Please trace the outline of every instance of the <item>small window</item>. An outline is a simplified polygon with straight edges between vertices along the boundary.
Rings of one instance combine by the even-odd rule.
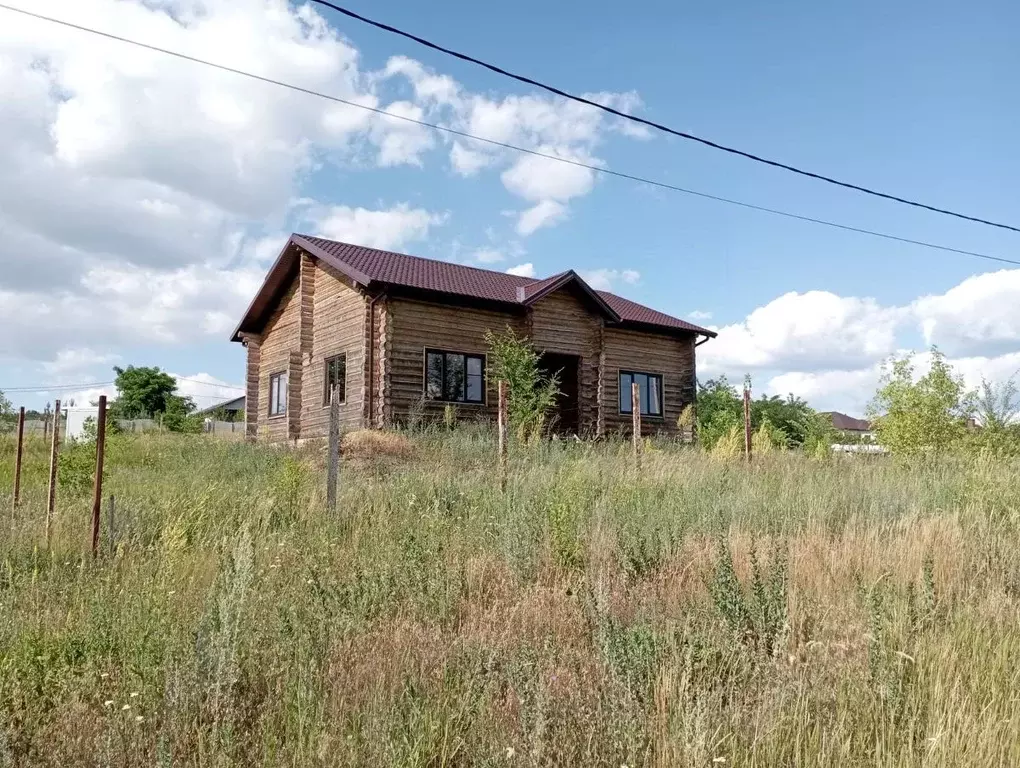
[[[325,377],[323,404],[329,405],[334,387],[336,387],[340,404],[345,402],[346,378],[346,353],[328,358],[324,360]]]
[[[485,367],[484,356],[480,355],[432,350],[426,350],[425,361],[426,365],[424,390],[427,399],[450,402],[483,403],[485,398],[485,387],[484,383]]]
[[[286,372],[271,374],[270,379],[269,417],[282,415],[286,413],[287,408],[288,377]]]
[[[663,412],[663,403],[662,376],[658,374],[645,373],[628,371],[620,371],[619,378],[620,391],[619,396],[619,407],[620,413],[633,413],[632,392],[632,384],[636,382],[639,388],[640,410],[642,415],[654,417],[661,417]]]

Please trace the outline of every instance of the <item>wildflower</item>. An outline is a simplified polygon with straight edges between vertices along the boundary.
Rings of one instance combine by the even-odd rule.
[[[512,746],[508,746],[506,749],[506,754],[507,758],[513,758],[516,754],[515,750]]]
[[[129,704],[124,704],[121,708],[122,711],[126,711],[131,709],[131,705]]]
[[[718,756],[718,757],[713,758],[713,763],[718,763],[722,764],[727,762],[726,758],[722,756]]]
[[[140,715],[139,715],[135,717],[135,721],[136,723],[140,723],[144,721],[144,717]]]
[[[101,679],[105,679],[109,677],[109,673],[107,673],[103,672],[105,673],[100,673],[100,677]]]
[[[104,702],[104,706],[108,707],[114,704],[114,700],[105,700]]]
[[[135,698],[139,696],[140,694],[137,692],[131,692],[130,695],[131,698]]]

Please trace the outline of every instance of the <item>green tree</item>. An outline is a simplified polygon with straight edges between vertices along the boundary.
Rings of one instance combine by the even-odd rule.
[[[540,436],[547,414],[560,394],[558,377],[546,375],[541,369],[539,356],[529,340],[517,336],[512,328],[508,327],[503,333],[498,334],[488,331],[486,337],[491,365],[491,374],[498,380],[506,380],[508,385],[508,408],[509,426],[521,441]]]
[[[14,411],[11,401],[7,398],[2,390],[0,390],[0,432],[5,432],[13,430],[16,421],[14,417]]]
[[[966,433],[967,420],[973,411],[972,397],[965,392],[962,378],[956,376],[940,351],[934,346],[931,351],[931,364],[928,372],[915,382],[913,366],[908,358],[893,360],[883,375],[880,387],[868,410],[879,442],[895,454],[906,455],[944,453],[960,445]]]
[[[982,379],[982,384],[976,396],[976,417],[982,427],[973,433],[971,443],[974,449],[1002,456],[1020,456],[1020,400],[1014,376],[1007,381],[997,384]]]
[[[168,399],[175,395],[176,383],[174,378],[157,367],[136,367],[130,365],[126,368],[114,367],[116,375],[115,385],[118,391],[118,396],[113,407],[118,417],[126,419],[151,418],[167,411]]]
[[[699,389],[696,408],[697,418],[697,433],[699,441],[703,447],[710,449],[723,437],[728,434],[735,428],[743,424],[742,401],[735,388],[730,384],[724,375],[718,378],[709,380]]]
[[[818,436],[820,428],[815,411],[803,400],[791,394],[784,398],[775,395],[767,396],[763,394],[751,403],[751,424],[753,430],[767,436],[776,447],[801,447]],[[697,404],[697,418],[699,441],[707,448],[712,448],[717,441],[731,432],[735,428],[743,430],[743,407],[742,394],[730,384],[724,375],[716,379],[709,380],[699,390]]]
[[[177,432],[197,433],[202,431],[202,419],[190,413],[195,410],[195,404],[191,397],[172,394],[166,400],[166,408],[162,415],[162,424],[167,430]]]

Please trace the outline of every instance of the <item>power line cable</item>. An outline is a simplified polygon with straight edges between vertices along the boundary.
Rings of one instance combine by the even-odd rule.
[[[449,127],[426,122],[317,91],[138,41],[0,3],[0,8],[177,58],[251,79],[371,112],[382,116],[494,146],[575,166],[595,172],[685,194],[788,218],[946,252],[969,256],[997,262],[1020,266],[1020,261],[1007,258],[895,235],[750,203],[707,193],[656,180],[595,165],[552,154],[475,135]]]
[[[567,99],[593,107],[627,120],[728,153],[803,176],[884,199],[973,222],[1020,233],[1019,227],[957,212],[880,191],[807,170],[726,145],[643,118],[616,109],[612,107],[566,91],[526,76],[520,75],[466,54],[456,51],[390,25],[374,20],[326,0],[310,0],[315,3],[332,9],[343,15],[385,31],[411,40],[426,47],[465,61],[525,84],[539,88]]]

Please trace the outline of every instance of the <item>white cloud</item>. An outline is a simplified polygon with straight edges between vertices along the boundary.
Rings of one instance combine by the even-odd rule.
[[[713,316],[711,312],[702,310],[694,310],[687,314],[689,318],[696,321],[705,321],[710,320]]]
[[[0,327],[19,328],[16,334],[0,334],[0,356],[48,362],[66,348],[85,347],[101,338],[106,350],[132,342],[179,344],[210,337],[226,339],[262,281],[264,274],[262,268],[218,269],[204,265],[192,265],[172,271],[160,271],[141,266],[111,263],[92,266],[80,280],[80,291],[64,290],[54,293],[0,291]]]
[[[797,370],[813,370],[844,366],[854,367],[878,360],[892,353],[897,347],[897,328],[908,314],[903,308],[883,308],[874,299],[846,298],[825,291],[811,291],[804,293],[790,292],[753,311],[743,322],[718,328],[719,337],[706,347],[699,364],[705,371],[723,371],[777,368],[793,368]]]
[[[207,373],[201,372],[187,375],[171,374],[177,381],[177,393],[183,396],[191,396],[198,408],[204,408],[223,401],[234,399],[246,393],[240,383],[231,383],[215,377]]]
[[[627,269],[622,270],[602,268],[597,270],[583,271],[579,274],[593,289],[610,291],[619,283],[633,285],[639,282],[640,274],[637,270]]]
[[[74,348],[65,348],[58,351],[54,359],[42,363],[41,368],[48,375],[58,377],[83,371],[99,365],[107,365],[120,359],[119,355],[109,352],[98,352],[88,347],[78,347]]]
[[[285,239],[289,221],[304,215],[325,234],[390,249],[427,236],[447,215],[404,203],[386,211],[301,200],[303,183],[317,170],[422,166],[435,146],[449,147],[451,167],[465,176],[489,168],[508,172],[506,190],[534,205],[517,222],[524,234],[566,218],[566,202],[592,190],[590,172],[517,163],[517,156],[478,142],[440,136],[427,128],[18,15],[6,14],[0,28],[0,227],[0,326],[18,331],[0,335],[0,355],[57,366],[72,365],[74,350],[108,351],[133,342],[180,344],[226,333],[234,325]],[[405,57],[392,58],[381,72],[365,71],[358,51],[309,4],[299,6],[279,0],[35,0],[31,10],[337,96],[354,103],[598,164],[594,151],[616,125],[597,110],[541,95],[493,97],[469,93],[453,79]],[[506,259],[520,260],[520,252],[500,244]],[[629,96],[610,96],[621,104],[633,102]]]
[[[450,152],[450,159],[455,171],[466,178],[472,176],[482,169],[494,163],[496,158],[484,152],[472,149],[460,141],[455,141]]]
[[[1000,353],[1020,345],[1020,268],[972,276],[943,294],[926,296],[913,302],[912,309],[920,325],[927,344],[936,344],[949,354]]]
[[[507,269],[506,273],[522,277],[535,278],[535,269],[533,263],[528,262]]]
[[[434,213],[418,208],[412,208],[405,202],[387,210],[372,210],[342,206],[335,206],[313,210],[308,213],[308,220],[314,223],[318,235],[324,237],[382,249],[401,248],[405,243],[426,238],[431,228],[443,224],[448,216],[444,214]]]
[[[567,209],[564,204],[551,200],[543,200],[520,214],[516,228],[519,235],[526,236],[531,234],[540,228],[553,225],[567,217]]]
[[[475,251],[472,257],[474,261],[483,264],[492,264],[504,261],[506,257],[502,251],[491,247],[481,248]]]

